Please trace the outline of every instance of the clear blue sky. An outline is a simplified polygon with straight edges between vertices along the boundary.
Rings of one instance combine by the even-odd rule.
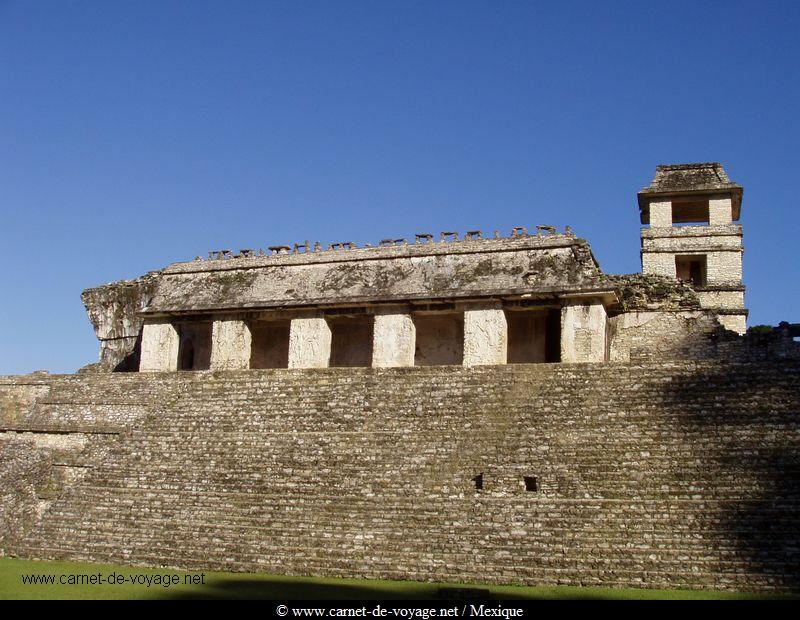
[[[138,275],[214,249],[260,247],[303,240],[371,242],[426,231],[510,228],[517,225],[568,224],[590,242],[605,272],[626,273],[640,270],[636,192],[651,181],[656,164],[722,160],[732,179],[744,186],[745,278],[752,324],[799,321],[797,184],[800,165],[800,2],[610,2],[279,1],[0,1],[0,242],[4,267],[0,273],[0,374],[46,369],[67,373],[97,359],[97,342],[78,296],[84,288]]]

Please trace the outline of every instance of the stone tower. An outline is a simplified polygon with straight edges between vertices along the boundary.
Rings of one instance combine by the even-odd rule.
[[[747,312],[744,306],[744,286],[742,280],[742,226],[732,223],[739,220],[743,190],[739,184],[732,183],[719,162],[673,165],[658,165],[651,185],[638,193],[638,200],[642,224],[649,225],[641,229],[641,256],[643,273],[664,275],[693,282],[702,306],[717,313],[720,323],[728,329],[741,333],[745,333]]]

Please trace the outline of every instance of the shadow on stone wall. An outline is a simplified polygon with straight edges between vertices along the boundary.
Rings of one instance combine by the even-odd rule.
[[[712,368],[700,365],[694,374],[675,376],[664,390],[665,410],[683,424],[688,437],[696,438],[692,449],[713,489],[702,497],[710,499],[706,510],[716,510],[713,522],[718,534],[735,544],[733,571],[749,573],[778,588],[800,591],[800,360],[775,360],[755,366],[722,362]],[[681,406],[685,401],[694,397],[706,399],[702,406]],[[716,502],[717,497],[731,498],[729,502]]]
[[[142,333],[140,332],[136,340],[133,350],[119,361],[113,369],[113,372],[137,372],[139,369],[142,338]]]

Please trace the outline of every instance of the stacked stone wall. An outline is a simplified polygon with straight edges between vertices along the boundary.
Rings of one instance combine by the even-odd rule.
[[[99,408],[94,419],[117,420],[126,430],[91,459],[88,475],[65,486],[58,497],[30,517],[30,524],[7,533],[6,552],[26,557],[121,562],[179,567],[356,577],[501,583],[790,590],[800,587],[797,539],[800,532],[800,360],[765,358],[757,362],[724,360],[457,367],[233,371],[95,376],[54,380],[47,398]],[[123,409],[135,401],[142,405],[142,415],[134,420]],[[124,406],[103,409],[124,396]]]
[[[105,375],[49,375],[45,373],[15,377],[0,377],[0,551],[12,539],[19,538],[66,488],[77,483],[90,472],[99,458],[101,462],[122,433],[136,424],[141,424],[150,411],[149,404],[161,397],[163,385],[157,378],[147,382],[137,381],[137,375],[114,375],[115,381],[107,381]]]
[[[664,312],[660,311],[641,311],[628,312],[609,319],[609,360],[614,361],[628,361],[632,359],[700,359],[715,356],[717,352],[717,340],[722,329],[715,315],[707,311],[696,310],[692,311]]]

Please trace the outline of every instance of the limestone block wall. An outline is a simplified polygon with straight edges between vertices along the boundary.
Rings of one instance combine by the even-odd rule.
[[[709,226],[723,226],[732,224],[732,201],[730,197],[722,198],[718,197],[709,199]]]
[[[148,403],[151,414],[126,433],[106,459],[34,517],[31,526],[7,540],[6,551],[27,557],[101,561],[288,574],[500,583],[707,588],[765,591],[797,589],[800,561],[796,544],[800,509],[800,359],[762,360],[756,363],[663,361],[575,365],[568,364],[446,368],[285,370],[141,375],[123,386],[127,395],[142,394],[157,380],[159,395]],[[84,384],[84,395],[96,390],[97,405],[110,399],[112,384]],[[473,477],[482,473],[484,488],[476,489]]]
[[[649,203],[649,211],[650,215],[649,220],[650,227],[668,227],[672,226],[672,201],[654,201]]]
[[[740,290],[701,290],[696,292],[704,308],[744,308],[744,291]]]
[[[742,235],[740,226],[721,227],[691,227],[688,226],[670,229],[642,229],[642,250],[646,252],[702,253],[717,250],[740,250],[742,245]]]
[[[97,459],[104,459],[125,429],[142,422],[149,412],[148,405],[160,398],[162,383],[149,375],[145,381],[137,381],[140,375],[42,375],[0,378],[0,554],[4,550],[8,540],[22,536],[30,524],[49,507],[65,488],[78,483],[92,470]]]
[[[747,331],[746,318],[744,315],[728,314],[726,315],[719,315],[718,318],[719,322],[727,329],[739,334],[743,334]]]
[[[626,361],[644,358],[657,359],[692,359],[708,357],[716,353],[716,336],[722,327],[715,313],[701,310],[694,311],[639,311],[629,312],[610,318],[608,322],[609,356],[610,361]]]
[[[707,271],[709,284],[716,283],[741,283],[742,279],[742,251],[732,251],[730,252],[712,252],[708,254],[707,261]]]
[[[732,224],[731,198],[718,199],[712,198],[709,202],[709,226],[656,227],[642,228],[642,269],[644,274],[655,274],[677,277],[676,256],[687,255],[705,255],[705,283],[696,293],[703,308],[723,310],[720,321],[725,327],[742,334],[746,331],[746,313],[737,314],[729,311],[744,310],[744,288],[742,284],[742,227]]]
[[[642,270],[644,274],[648,274],[661,275],[673,278],[676,278],[676,264],[674,255],[669,253],[642,253]]]

